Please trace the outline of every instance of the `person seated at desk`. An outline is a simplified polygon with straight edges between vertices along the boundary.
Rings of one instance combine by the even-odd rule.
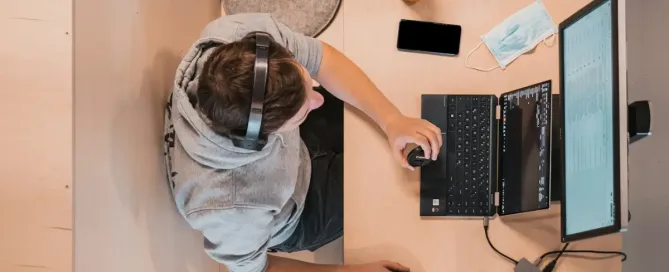
[[[306,139],[304,135],[329,133],[302,126],[308,115],[324,103],[324,95],[311,89],[312,76],[335,96],[359,109],[376,122],[386,135],[394,156],[402,166],[410,168],[401,151],[407,144],[414,143],[422,147],[435,160],[442,142],[440,129],[427,121],[402,115],[355,64],[336,49],[318,40],[295,33],[267,14],[239,14],[220,18],[210,23],[203,31],[200,38],[185,56],[178,69],[174,89],[168,100],[165,116],[165,153],[169,181],[178,210],[192,227],[203,233],[205,252],[233,272],[278,271],[350,271],[410,271],[400,264],[384,261],[362,265],[331,266],[311,264],[270,255],[271,251],[290,252],[302,250],[314,250],[343,235],[343,169],[342,154],[328,149],[326,139]],[[254,32],[267,32],[274,40],[270,42],[268,76],[261,133],[268,141],[260,151],[252,151],[235,146],[230,138],[235,135],[243,135],[247,126],[253,82],[256,44]]]

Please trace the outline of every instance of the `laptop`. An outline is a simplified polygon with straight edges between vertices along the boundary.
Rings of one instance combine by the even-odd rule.
[[[444,141],[437,160],[421,167],[420,187],[420,216],[487,217],[497,215],[508,215],[550,208],[551,151],[551,124],[552,84],[550,80],[502,94],[499,98],[493,95],[458,95],[424,94],[421,100],[421,117],[441,128]]]

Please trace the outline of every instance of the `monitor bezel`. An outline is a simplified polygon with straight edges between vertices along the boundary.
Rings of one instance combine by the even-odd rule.
[[[566,229],[566,223],[567,219],[566,214],[566,168],[565,127],[564,56],[564,31],[567,28],[609,0],[594,0],[564,21],[559,26],[559,60],[560,66],[559,70],[560,74],[561,118],[561,136],[560,142],[562,150],[562,178],[561,219],[561,238],[562,242],[568,242],[590,238],[619,232],[621,228],[621,146],[621,108],[619,62],[619,28],[618,23],[619,13],[619,2],[616,0],[610,0],[612,5],[611,17],[612,23],[612,52],[613,68],[611,72],[613,80],[613,132],[614,137],[612,146],[614,153],[614,203],[615,207],[614,212],[614,224],[610,226],[599,228],[577,233],[567,234]]]

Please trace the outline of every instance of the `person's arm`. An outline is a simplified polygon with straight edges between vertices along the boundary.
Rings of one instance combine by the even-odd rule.
[[[388,124],[393,120],[402,116],[401,112],[384,96],[360,68],[344,55],[336,49],[324,42],[323,43],[323,55],[319,71],[315,79],[335,96],[362,111],[378,124],[383,131],[386,132]]]
[[[441,132],[439,128],[425,120],[406,117],[387,99],[365,74],[362,70],[343,54],[326,43],[323,43],[322,61],[315,79],[334,95],[357,108],[373,119],[386,134],[396,159],[405,167],[411,169],[401,152],[407,144],[414,143],[422,147],[426,156],[436,160],[442,141]]]

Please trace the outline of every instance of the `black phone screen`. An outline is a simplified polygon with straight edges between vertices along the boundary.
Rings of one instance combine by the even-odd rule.
[[[459,55],[461,35],[461,26],[420,21],[406,20],[401,20],[399,26],[397,48],[401,50],[414,51],[450,55]]]

